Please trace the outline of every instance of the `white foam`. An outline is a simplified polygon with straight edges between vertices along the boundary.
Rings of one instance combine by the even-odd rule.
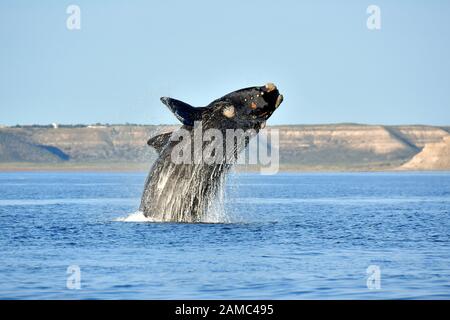
[[[139,211],[132,213],[125,217],[121,217],[114,219],[114,221],[125,222],[158,222],[155,219],[148,217],[145,216],[142,211]]]
[[[145,216],[142,211],[138,211],[131,213],[127,216],[114,219],[113,221],[120,222],[131,222],[138,223],[167,222],[165,221]],[[217,223],[221,224],[224,223],[230,223],[230,219],[222,215],[220,210],[219,213],[212,211],[200,222],[203,223]]]

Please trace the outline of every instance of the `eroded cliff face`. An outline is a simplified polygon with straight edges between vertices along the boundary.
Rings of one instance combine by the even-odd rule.
[[[416,170],[450,170],[448,146],[449,129],[445,128],[418,125],[410,126],[384,126],[349,124],[332,124],[330,125],[299,125],[270,127],[279,130],[280,148],[280,162],[282,166],[303,170],[386,170],[398,168]],[[61,161],[78,163],[83,162],[91,162],[151,163],[157,155],[146,143],[149,138],[160,133],[171,131],[180,126],[93,126],[92,127],[48,128],[23,127],[15,128],[0,128],[0,162],[50,162]]]
[[[401,166],[401,169],[408,170],[450,170],[450,135],[443,138],[441,142],[429,142],[424,146],[423,150],[416,155],[408,162]]]
[[[402,139],[397,138],[388,128],[381,126],[349,125],[323,125],[319,126],[281,126],[280,140],[281,158],[283,163],[294,164],[305,166],[315,166],[336,168],[336,169],[349,167],[357,169],[372,168],[391,168],[399,165],[417,153],[418,149]]]
[[[52,146],[59,149],[68,156],[70,161],[84,161],[88,162],[103,161],[109,162],[120,161],[143,162],[150,161],[155,157],[155,153],[151,148],[147,146],[146,142],[150,137],[173,129],[177,126],[90,126],[92,127],[70,128],[8,128],[8,132],[38,145]]]
[[[399,138],[403,138],[405,139],[419,148],[423,148],[426,144],[438,142],[449,135],[448,131],[444,128],[428,126],[421,126],[417,125],[415,126],[408,126],[390,127],[394,130],[399,133]]]

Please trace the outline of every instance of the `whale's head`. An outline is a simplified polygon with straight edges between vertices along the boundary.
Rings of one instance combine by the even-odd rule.
[[[222,115],[230,121],[237,123],[237,127],[254,127],[255,125],[260,127],[265,125],[265,122],[281,104],[283,100],[283,96],[278,89],[273,83],[269,83],[263,86],[258,86],[241,89],[228,94],[212,103],[214,105],[219,105],[219,108],[222,108]]]

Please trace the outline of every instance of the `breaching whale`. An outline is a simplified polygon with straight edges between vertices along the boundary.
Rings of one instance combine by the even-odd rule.
[[[225,136],[230,132],[246,132],[251,131],[256,134],[265,127],[266,121],[279,106],[284,99],[274,84],[269,83],[263,86],[258,86],[237,90],[215,100],[204,107],[194,107],[182,101],[166,97],[161,98],[162,103],[168,107],[182,124],[181,128],[172,132],[164,133],[151,138],[147,143],[158,152],[159,156],[152,166],[146,181],[141,201],[140,208],[144,215],[157,221],[186,222],[201,222],[220,189],[226,173],[231,167],[239,152],[243,150],[248,143],[248,137],[244,137],[243,141],[232,140],[232,147],[223,139],[217,139],[218,134]],[[198,141],[197,132],[211,132],[209,142],[202,140]],[[210,152],[210,158],[215,161],[204,161],[203,157],[206,152]]]

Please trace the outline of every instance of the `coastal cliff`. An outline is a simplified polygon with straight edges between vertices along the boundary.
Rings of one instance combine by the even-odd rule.
[[[279,130],[280,165],[282,169],[291,170],[319,171],[326,170],[348,170],[352,171],[371,170],[450,170],[450,138],[449,127],[441,127],[417,125],[398,126],[365,125],[355,124],[331,124],[327,125],[291,125],[269,127]],[[0,128],[0,168],[28,167],[32,168],[35,164],[39,167],[78,166],[86,164],[108,167],[116,165],[139,169],[146,168],[157,157],[153,149],[147,146],[146,141],[156,134],[173,130],[179,126],[160,125],[117,125],[109,126],[97,125],[95,126],[67,126],[55,128],[51,127],[21,126]]]

